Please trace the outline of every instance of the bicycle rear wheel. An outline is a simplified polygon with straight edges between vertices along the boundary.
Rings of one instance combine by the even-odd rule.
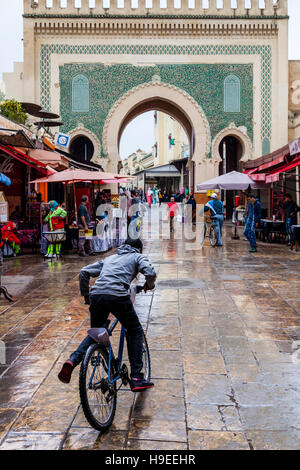
[[[215,247],[217,243],[217,237],[215,229],[215,227],[212,223],[210,230],[209,236],[210,242],[212,247]]]
[[[109,387],[107,383],[109,358],[108,352],[98,344],[94,344],[89,347],[86,353],[83,361],[81,365],[79,380],[80,397],[83,410],[85,416],[90,425],[95,429],[103,432],[111,426],[115,415],[117,398],[116,382]],[[114,369],[112,368],[111,374],[114,374]]]

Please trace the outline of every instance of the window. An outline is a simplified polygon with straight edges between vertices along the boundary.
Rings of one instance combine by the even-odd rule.
[[[240,112],[240,79],[234,75],[230,75],[225,78],[224,85],[224,112],[235,113]]]
[[[268,138],[264,138],[263,142],[262,143],[262,155],[266,155],[270,153],[270,142]]]
[[[85,113],[89,112],[89,80],[83,75],[78,75],[73,78],[72,85],[72,112],[80,112]]]

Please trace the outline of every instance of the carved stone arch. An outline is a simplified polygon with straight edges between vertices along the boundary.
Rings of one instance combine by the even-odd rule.
[[[93,144],[94,148],[94,152],[91,161],[96,164],[101,165],[103,168],[104,159],[100,157],[101,151],[101,147],[100,142],[98,138],[93,132],[88,129],[86,129],[80,122],[77,127],[72,130],[68,133],[70,136],[70,145],[77,137],[84,136],[91,140]]]
[[[223,139],[228,136],[233,136],[238,139],[242,146],[242,156],[239,160],[243,162],[247,161],[252,158],[253,151],[252,147],[252,143],[247,133],[246,128],[242,127],[237,128],[233,122],[228,127],[219,132],[213,140],[212,143],[212,159],[215,164],[219,164],[222,160],[222,159],[219,153],[219,146]]]
[[[169,84],[161,82],[159,76],[155,75],[151,82],[142,84],[132,89],[122,96],[113,106],[108,115],[104,126],[103,135],[103,145],[104,153],[109,159],[108,171],[116,171],[117,163],[119,160],[119,144],[122,133],[127,124],[133,119],[144,112],[152,110],[158,110],[166,113],[172,116],[182,125],[186,132],[190,142],[190,147],[192,150],[192,159],[195,163],[197,172],[197,165],[200,165],[207,157],[210,151],[211,136],[209,124],[205,115],[198,103],[187,93],[179,88]]]

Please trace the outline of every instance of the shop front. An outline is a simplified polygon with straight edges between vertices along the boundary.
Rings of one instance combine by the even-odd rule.
[[[173,194],[179,192],[180,187],[181,175],[180,171],[172,164],[168,164],[151,168],[135,174],[138,178],[138,187],[142,187],[140,182],[143,182],[143,189],[145,194],[147,190],[155,185],[163,191],[166,190],[168,194]]]
[[[267,215],[269,218],[284,219],[283,208],[283,203],[286,193],[290,194],[293,200],[300,204],[299,181],[300,151],[300,147],[296,146],[294,141],[272,153],[255,160],[249,161],[244,164],[244,171],[255,181],[261,184],[266,189],[258,190],[258,195],[260,198],[262,206],[267,208]]]
[[[11,185],[7,187],[1,184],[0,189],[4,194],[8,202],[9,216],[17,211],[20,214],[19,221],[31,226],[39,223],[39,211],[37,205],[41,202],[40,195],[33,190],[31,192],[30,180],[36,177],[42,177],[47,175],[48,171],[46,165],[34,159],[29,157],[24,153],[11,147],[0,144],[0,171],[6,175],[11,179]]]
[[[10,178],[11,182],[10,187],[0,182],[0,196],[2,201],[7,203],[7,212],[1,216],[0,228],[4,227],[9,221],[15,224],[17,238],[20,240],[22,247],[28,246],[32,248],[37,246],[40,235],[41,211],[41,195],[31,190],[31,186],[28,182],[33,178],[46,176],[48,173],[46,166],[34,159],[29,157],[24,153],[12,147],[0,144],[0,164],[1,172]]]

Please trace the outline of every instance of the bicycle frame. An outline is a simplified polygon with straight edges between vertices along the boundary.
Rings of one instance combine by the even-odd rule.
[[[116,361],[111,344],[109,346],[109,352],[108,375],[108,384],[111,385],[115,382],[121,378],[120,371],[120,367],[122,363],[123,354],[125,338],[126,334],[126,330],[123,326],[121,329],[119,345],[118,356],[117,361]],[[118,366],[118,373],[117,377],[116,377],[111,380],[112,361],[117,362]],[[111,336],[115,328],[119,322],[116,318],[108,331],[109,336]],[[96,368],[98,365],[96,361],[90,379],[89,384],[91,384],[93,379]]]
[[[108,385],[112,385],[115,382],[121,378],[121,369],[123,354],[125,337],[126,335],[126,329],[122,326],[120,334],[119,348],[118,353],[118,357],[116,361],[112,348],[111,344],[110,342],[109,349],[109,354],[108,375]],[[118,376],[111,380],[112,359],[116,363],[117,361],[118,369]],[[108,328],[108,333],[110,337],[119,322],[118,319],[115,319],[112,324],[110,328]],[[134,305],[137,290],[137,286],[132,286],[130,290],[131,298]],[[89,385],[91,384],[93,379],[96,368],[98,364],[96,361],[93,370],[89,383]]]
[[[110,343],[109,350],[109,361],[108,378],[108,382],[110,385],[112,384],[121,378],[120,372],[120,368],[122,363],[123,354],[125,338],[126,334],[126,329],[122,326],[120,334],[119,346],[117,362],[118,366],[118,375],[112,381],[111,378],[111,367],[112,361],[113,359],[116,363],[115,359],[111,344]],[[113,331],[117,325],[119,321],[116,319],[108,330],[109,336],[111,336]]]

